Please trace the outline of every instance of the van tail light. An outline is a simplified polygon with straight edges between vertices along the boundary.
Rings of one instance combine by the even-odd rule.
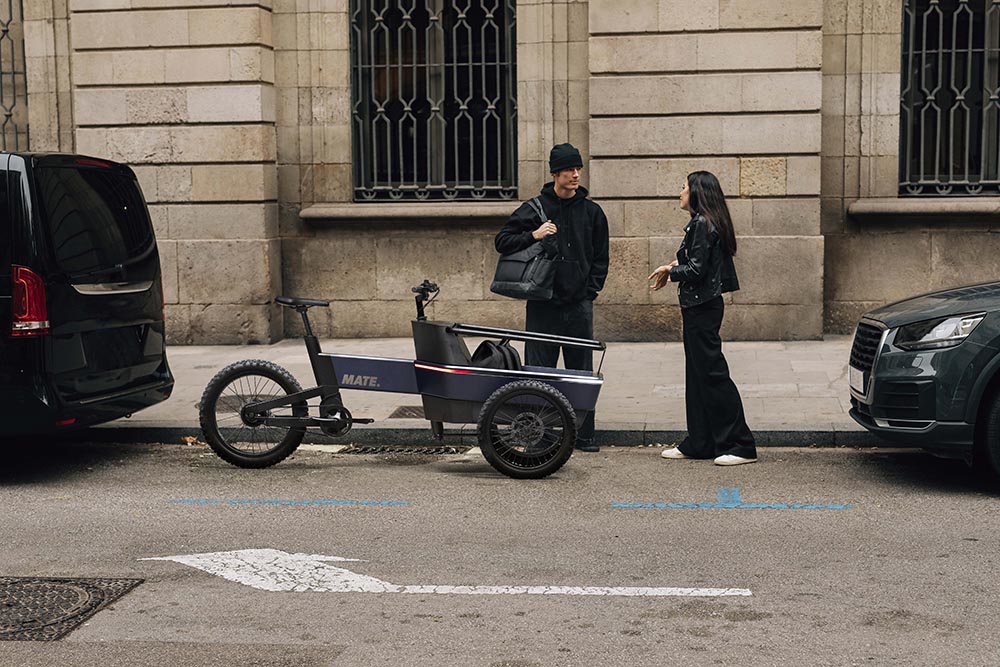
[[[112,166],[105,162],[93,159],[87,158],[76,158],[74,162],[81,165],[98,167],[105,168],[109,168]]]
[[[35,336],[43,335],[49,333],[49,322],[47,314],[45,288],[42,279],[34,272],[26,267],[15,265],[12,268],[12,322],[11,335],[16,337]]]

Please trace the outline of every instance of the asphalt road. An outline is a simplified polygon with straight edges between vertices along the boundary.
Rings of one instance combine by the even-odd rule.
[[[544,666],[548,665],[1000,665],[1000,580],[997,575],[998,495],[957,463],[897,450],[766,448],[755,465],[723,469],[701,461],[663,461],[655,448],[607,448],[599,454],[576,455],[556,477],[535,482],[509,480],[482,463],[423,456],[365,456],[303,451],[273,469],[254,471],[231,468],[200,445],[41,444],[6,443],[0,481],[3,535],[0,577],[142,578],[143,583],[63,639],[51,642],[0,642],[0,665],[263,665]],[[230,578],[175,561],[140,559],[245,550],[274,562],[289,558],[278,552],[360,559],[356,562],[306,560],[305,578],[345,571],[397,586],[381,592],[273,591],[247,585],[247,563],[230,563]],[[716,597],[581,595],[553,587],[552,594],[468,595],[469,589],[401,589],[434,585],[720,589],[750,592]],[[295,587],[299,574],[290,573],[282,583]]]

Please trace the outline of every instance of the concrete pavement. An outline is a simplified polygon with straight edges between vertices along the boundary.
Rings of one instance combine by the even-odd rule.
[[[725,343],[724,350],[744,402],[748,422],[762,445],[869,445],[877,441],[850,419],[847,365],[852,339],[848,336],[831,336],[819,341]],[[600,444],[627,446],[663,444],[679,441],[685,434],[683,349],[680,343],[609,343],[602,370],[605,379],[596,417],[597,437]],[[170,400],[124,419],[91,430],[92,437],[110,440],[176,442],[186,436],[199,436],[197,406],[204,387],[211,377],[228,363],[249,358],[269,360],[287,368],[305,388],[314,384],[302,339],[291,339],[267,346],[175,346],[168,349],[168,358],[177,383]],[[317,433],[310,441],[335,443],[412,444],[432,442],[427,420],[389,418],[401,406],[421,406],[420,396],[367,391],[345,390],[345,403],[355,416],[375,418],[375,424],[355,427],[346,437],[334,440]],[[386,339],[338,339],[322,341],[323,351],[413,359],[412,341],[407,338]],[[469,425],[454,431],[467,444],[473,444],[476,427]]]

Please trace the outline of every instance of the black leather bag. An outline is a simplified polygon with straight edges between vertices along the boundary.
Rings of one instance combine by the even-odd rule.
[[[555,269],[555,262],[549,257],[543,244],[539,240],[523,250],[500,257],[490,289],[493,293],[517,299],[547,301],[552,298]],[[539,217],[540,223],[545,222],[546,218],[540,202],[537,197],[527,202]]]
[[[520,356],[516,349],[511,346],[507,340],[499,342],[485,339],[477,348],[471,357],[472,366],[510,370],[522,370],[522,364]]]

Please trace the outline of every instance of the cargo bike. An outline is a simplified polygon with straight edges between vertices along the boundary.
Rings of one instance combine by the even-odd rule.
[[[317,386],[305,390],[285,368],[265,360],[242,360],[223,368],[206,386],[198,409],[204,438],[218,456],[237,467],[258,468],[272,466],[290,455],[301,443],[308,428],[318,428],[325,436],[347,436],[354,424],[368,424],[375,420],[355,417],[344,404],[341,388],[420,395],[434,436],[440,440],[445,436],[444,424],[476,424],[478,443],[485,458],[497,471],[514,478],[541,478],[556,472],[572,455],[578,427],[595,407],[603,381],[600,371],[606,347],[601,341],[466,324],[427,320],[424,306],[438,296],[439,287],[428,280],[414,288],[417,317],[411,322],[415,356],[413,360],[323,352],[309,323],[308,309],[330,305],[325,300],[279,297],[275,302],[302,315],[304,341]],[[508,341],[535,341],[602,352],[597,372],[525,366],[503,354],[499,363],[494,357],[470,354],[465,338],[482,338],[509,353]]]

